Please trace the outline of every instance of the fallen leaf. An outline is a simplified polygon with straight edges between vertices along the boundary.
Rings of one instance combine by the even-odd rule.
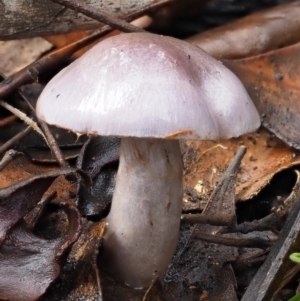
[[[232,139],[218,143],[209,141],[188,141],[183,148],[185,169],[184,174],[184,182],[185,192],[184,199],[187,201],[183,203],[185,210],[193,209],[199,209],[199,205],[203,208],[214,188],[220,179],[227,165],[241,144],[247,146],[247,152],[242,162],[237,181],[236,192],[236,200],[247,200],[258,194],[271,180],[278,172],[300,163],[300,159],[296,151],[285,144],[266,130],[262,128],[255,133],[244,135],[238,138]],[[186,193],[191,189],[194,194],[194,200],[191,195]]]
[[[8,231],[13,226],[30,211],[32,210],[41,199],[42,196],[56,178],[61,175],[65,175],[77,171],[74,169],[66,168],[50,172],[39,175],[15,184],[5,188],[0,189],[0,245],[4,241]]]
[[[261,116],[263,125],[281,139],[295,148],[300,149],[299,121],[300,107],[299,99],[300,95],[300,80],[299,76],[300,54],[300,43],[254,57],[239,60],[223,61],[226,66],[234,72],[243,83],[256,106]]]
[[[40,299],[40,301],[51,301],[56,299],[69,301],[78,300],[97,300],[102,301],[102,292],[100,284],[102,283],[97,266],[97,258],[101,241],[105,227],[105,222],[90,222],[85,219],[82,219],[82,229],[81,234],[72,247],[60,276],[57,280]]]
[[[40,238],[31,232],[27,227],[23,221],[19,222],[12,230],[5,241],[0,247],[0,275],[3,275],[0,279],[0,300],[27,301],[33,301],[38,299],[45,291],[52,282],[58,277],[61,268],[59,262],[62,255],[76,240],[80,233],[80,215],[76,208],[61,204],[68,217],[69,223],[69,227],[66,233],[60,238],[53,240],[48,240]]]
[[[284,4],[265,10],[253,14],[226,24],[198,34],[187,39],[191,43],[201,48],[216,58],[227,59],[236,59],[255,55],[286,46],[300,41],[300,2],[296,1],[290,3]]]
[[[0,67],[1,73],[7,76],[11,75],[21,69],[25,67],[39,58],[42,54],[51,49],[52,45],[43,39],[41,38],[35,38],[31,39],[27,39],[8,41],[0,41],[0,57],[5,58],[5,59],[0,60]]]
[[[109,137],[92,137],[85,145],[82,149],[77,161],[77,167],[85,171],[90,176],[93,181],[93,185],[89,187],[86,186],[84,182],[79,179],[78,187],[77,202],[79,209],[84,216],[92,216],[103,217],[108,211],[112,199],[118,165],[119,151],[120,139]]]

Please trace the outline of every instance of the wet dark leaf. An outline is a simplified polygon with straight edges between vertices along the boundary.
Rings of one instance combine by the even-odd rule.
[[[102,293],[100,285],[102,282],[99,277],[98,269],[96,264],[96,260],[99,250],[99,248],[105,227],[105,222],[100,222],[92,223],[82,218],[82,232],[78,239],[72,247],[72,249],[69,254],[64,267],[60,276],[51,286],[46,293],[39,301],[66,300],[67,301],[80,300],[96,300],[102,301]]]
[[[55,163],[57,162],[55,157],[52,153],[42,136],[36,132],[33,132],[21,140],[16,144],[15,149],[24,152],[31,160],[35,162],[50,163]],[[77,158],[78,155],[82,146],[87,139],[85,135],[80,136],[79,138],[72,132],[62,129],[55,127],[51,127],[51,131],[58,143],[61,149],[64,156],[66,160]],[[1,128],[3,131],[3,135],[1,131],[0,144],[5,142],[16,135],[27,127],[27,125],[19,121],[15,121],[15,122],[6,126]]]
[[[32,233],[30,229],[25,225],[24,221],[20,221],[10,232],[5,242],[0,247],[0,300],[19,301],[30,301],[37,300],[60,273],[60,257],[78,237],[81,229],[80,222],[80,217],[79,213],[75,207],[71,207],[63,203],[61,208],[66,212],[69,222],[69,227],[67,231],[61,238],[49,241],[38,237]]]
[[[42,174],[20,182],[10,186],[6,188],[0,189],[0,245],[4,240],[6,235],[10,228],[14,225],[23,217],[30,211],[31,211],[40,200],[42,196],[48,188],[52,183],[58,176],[66,174],[77,171],[74,169],[66,168]]]
[[[82,169],[93,179],[93,185],[90,187],[86,187],[86,185],[80,181],[78,187],[78,205],[82,214],[88,216],[98,216],[102,217],[107,211],[111,202],[115,183],[115,178],[118,166],[118,156],[120,139],[107,137],[94,137],[87,142],[81,152],[77,162],[77,167]]]

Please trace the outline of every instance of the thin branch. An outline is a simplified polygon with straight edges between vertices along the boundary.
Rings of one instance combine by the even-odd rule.
[[[144,295],[142,301],[146,301],[150,292],[152,289],[154,285],[157,280],[157,276],[155,279],[153,279],[150,285]]]
[[[38,120],[39,124],[41,127],[46,138],[47,144],[55,156],[58,162],[61,167],[69,167],[69,163],[65,160],[57,142],[49,128],[48,124],[45,122],[37,118],[35,109],[34,108],[28,100],[26,96],[22,93],[20,89],[18,89],[17,92],[20,97],[25,101],[31,110]]]
[[[2,170],[11,162],[16,158],[19,156],[23,155],[23,153],[15,151],[16,150],[11,149],[7,151],[0,162],[0,171]],[[29,126],[28,128],[32,130]]]
[[[210,214],[212,215],[206,214],[183,214],[181,217],[181,222],[183,223],[196,224],[207,224],[217,226],[225,226],[232,225],[235,221],[235,217],[229,214],[220,213],[218,214]]]
[[[223,245],[236,247],[253,248],[266,248],[270,247],[274,245],[276,241],[275,240],[271,240],[259,239],[260,238],[254,239],[247,239],[233,238],[227,237],[208,234],[200,232],[194,232],[194,237],[195,239],[199,239],[210,243],[214,243]]]
[[[97,283],[98,295],[98,301],[102,301],[103,300],[102,298],[102,294],[101,285],[99,271],[98,267],[96,267],[95,270]]]
[[[54,68],[58,66],[70,56],[77,51],[93,42],[103,35],[103,30],[99,30],[88,37],[82,39],[76,42],[70,44],[62,48],[55,50],[36,61],[19,71],[3,80],[0,84],[0,98],[3,98],[7,95],[12,92],[17,88],[23,85],[32,83],[38,80],[38,76],[42,73],[47,71],[50,67]]]
[[[69,167],[69,166],[68,162],[64,159],[63,155],[56,141],[47,124],[47,123],[41,120],[39,120],[39,123],[44,133],[47,138],[47,143],[50,148],[54,154],[58,162],[61,167]]]
[[[43,136],[52,152],[53,152],[58,162],[61,167],[68,167],[69,165],[67,161],[65,160],[59,147],[47,124],[43,121],[39,120],[39,123],[43,131],[44,136]],[[36,112],[34,108],[28,100],[26,96],[24,95],[20,89],[17,89],[17,93],[26,103],[36,118]],[[0,79],[5,79],[4,75],[0,74]],[[7,104],[5,105],[9,106],[11,105]],[[10,145],[8,142],[8,146],[10,147]],[[25,114],[21,112],[23,114],[26,116]],[[19,137],[23,137],[22,135]]]
[[[42,136],[45,140],[47,143],[47,140],[45,136],[38,126],[38,124],[30,118],[27,115],[16,108],[12,107],[12,106],[5,102],[0,100],[0,105],[18,117],[31,127]]]
[[[69,8],[75,11],[83,14],[91,18],[103,23],[111,26],[112,28],[117,29],[124,32],[145,32],[145,30],[141,28],[135,26],[127,22],[120,19],[114,17],[109,14],[99,10],[79,0],[51,0],[51,1],[59,4]]]
[[[83,48],[94,42],[112,30],[111,26],[106,25],[100,29],[95,31],[89,36],[68,45],[62,48],[55,50],[48,54],[7,78],[0,83],[0,98],[3,98],[17,88],[23,85],[32,83],[36,81],[41,73],[47,72],[48,68],[58,66],[70,56],[74,53]],[[159,0],[145,7],[140,11],[128,15],[123,18],[129,22],[143,15],[148,11],[152,12],[162,7],[167,4],[170,0]]]
[[[22,139],[28,135],[34,130],[29,126],[24,130],[16,135],[8,141],[1,146],[0,149],[0,154],[4,153],[6,151],[12,147]]]
[[[17,116],[13,115],[11,115],[7,117],[0,120],[0,127],[2,127],[6,126],[12,122],[16,120],[17,120]]]

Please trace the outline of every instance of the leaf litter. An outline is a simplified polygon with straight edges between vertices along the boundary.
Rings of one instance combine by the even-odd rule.
[[[264,126],[274,133],[261,129],[256,133],[222,143],[204,142],[198,143],[191,141],[182,146],[185,163],[185,195],[183,204],[185,212],[200,212],[206,205],[218,185],[227,166],[237,151],[239,145],[247,145],[248,151],[242,162],[237,178],[235,195],[231,192],[231,209],[235,200],[246,201],[260,195],[264,188],[270,186],[274,177],[280,172],[285,171],[289,174],[299,163],[297,150],[286,145],[283,141],[297,148],[298,134],[296,130],[298,109],[296,104],[297,88],[297,71],[294,67],[298,61],[297,46],[292,46],[259,56],[223,62],[239,75],[258,107],[263,118]],[[73,300],[81,298],[88,300],[101,300],[104,295],[104,300],[170,300],[185,296],[186,300],[221,300],[235,300],[236,279],[233,273],[234,262],[240,258],[236,247],[226,247],[229,252],[225,257],[221,256],[224,249],[210,243],[189,239],[193,226],[182,225],[182,234],[178,249],[183,262],[176,262],[175,258],[165,280],[156,283],[147,294],[134,291],[101,274],[101,265],[97,264],[97,257],[101,257],[101,241],[103,226],[101,222],[102,211],[93,204],[90,212],[90,205],[84,201],[86,194],[82,194],[81,199],[76,199],[76,183],[60,178],[50,187],[52,191],[58,189],[57,203],[61,197],[71,206],[80,201],[83,214],[93,216],[93,221],[83,220],[83,233],[74,245],[64,266],[58,267],[50,263],[53,258],[59,258],[61,263],[64,259],[54,246],[59,239],[47,240],[38,237],[24,223],[22,213],[11,225],[6,232],[6,238],[0,247],[11,252],[22,253],[12,241],[17,240],[21,241],[24,247],[25,257],[29,256],[26,250],[32,251],[28,245],[29,241],[44,246],[49,243],[52,247],[51,258],[45,268],[51,270],[52,276],[46,280],[40,291],[30,292],[31,296],[28,300],[36,300],[50,284],[50,288],[42,298],[54,301],[56,288],[63,287],[58,293],[63,300]],[[92,148],[82,151],[80,168],[84,169],[98,185],[97,193],[106,195],[104,212],[108,208],[113,184],[112,179],[116,169],[104,170],[109,167],[110,158],[106,164],[105,153],[91,161],[85,157],[85,151],[89,154],[94,152]],[[45,167],[39,169],[26,162],[26,158],[22,156],[9,164],[1,173],[1,188],[29,178],[33,174],[38,175]],[[30,211],[41,198],[49,183],[41,185],[40,192],[31,199],[32,203],[26,211]],[[1,86],[3,95],[10,91],[23,76],[21,71],[19,77],[12,77],[12,85],[6,81],[7,87]],[[79,236],[78,227],[73,232],[72,239],[65,244],[65,251]],[[197,227],[203,232],[216,233],[216,226]],[[207,277],[201,277],[201,266],[209,266]],[[23,266],[15,257],[10,263]],[[217,286],[203,280],[211,277]],[[257,94],[257,87],[262,82],[266,83]],[[85,185],[78,181],[78,189],[86,189]],[[24,194],[31,185],[26,185],[20,195]],[[13,197],[18,188],[13,188],[11,195]],[[176,290],[171,289],[172,283],[176,283]],[[204,246],[204,251],[199,252],[200,245]],[[273,15],[276,10],[281,11],[280,7],[273,9]],[[284,104],[281,93],[286,96]],[[281,44],[290,44],[290,40]],[[82,276],[77,270],[83,270]],[[174,268],[177,263],[181,268]],[[46,169],[54,169],[49,165]],[[63,228],[67,231],[67,223]],[[31,81],[34,77],[26,79]],[[294,6],[296,12],[297,3]],[[44,252],[41,246],[41,254]],[[20,301],[23,296],[19,295]],[[294,120],[294,124],[289,121]]]

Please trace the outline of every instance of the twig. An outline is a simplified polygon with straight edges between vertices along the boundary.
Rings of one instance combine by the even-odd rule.
[[[259,239],[244,239],[227,237],[208,234],[195,231],[194,233],[194,237],[195,239],[199,239],[210,243],[214,243],[229,246],[239,247],[252,248],[265,248],[273,246],[276,241],[272,240]]]
[[[43,131],[45,140],[46,140],[47,144],[51,150],[54,154],[57,160],[61,167],[67,167],[69,166],[67,162],[64,158],[60,149],[47,124],[39,119],[39,123]],[[34,108],[28,100],[26,96],[24,95],[20,89],[17,89],[17,93],[26,103],[31,110],[34,115],[35,116],[36,116],[36,112]],[[0,74],[0,79],[5,79],[4,75]]]
[[[205,214],[183,214],[181,217],[181,223],[200,224],[207,224],[217,226],[226,226],[231,225],[235,221],[235,217],[234,216],[221,213],[217,214],[211,214],[213,215]]]
[[[13,115],[11,115],[7,117],[0,120],[0,127],[3,127],[9,124],[17,119],[17,116]]]
[[[47,141],[47,144],[55,156],[58,162],[61,167],[69,167],[69,163],[65,160],[56,140],[51,132],[47,123],[39,119],[39,123],[42,129]],[[18,88],[17,92],[20,97],[24,100],[32,111],[35,116],[36,116],[36,112],[35,110],[24,94]]]
[[[142,301],[146,301],[149,294],[155,283],[157,279],[156,277],[155,279],[153,279],[149,287],[145,293],[143,297]]]
[[[121,31],[126,32],[145,32],[144,29],[135,26],[127,22],[111,16],[111,15],[97,9],[79,0],[51,0],[51,1],[59,4],[69,8],[75,11],[83,14],[89,17],[105,24],[109,25],[113,28],[118,29]]]
[[[102,294],[101,285],[99,271],[98,267],[95,268],[96,276],[97,283],[98,293],[98,301],[102,301]]]
[[[28,84],[37,81],[39,74],[47,71],[51,66],[51,68],[59,66],[66,58],[70,56],[75,52],[88,45],[96,40],[103,34],[103,30],[99,30],[90,36],[73,43],[50,53],[19,71],[3,80],[0,84],[0,99],[12,92],[17,88],[22,85]]]
[[[15,151],[16,150],[11,149],[7,151],[3,157],[0,163],[0,171],[2,170],[11,162],[17,157],[21,155],[23,155],[23,153]],[[32,130],[30,127],[28,128]]]
[[[237,233],[241,233],[246,234],[250,232],[257,231],[278,230],[282,228],[287,215],[286,211],[279,208],[274,212],[273,212],[267,216],[259,220],[254,220],[251,222],[245,222],[240,224],[233,228],[222,228],[219,232],[219,234]]]
[[[95,31],[89,36],[68,45],[62,48],[55,50],[36,61],[19,71],[0,82],[0,98],[3,98],[17,88],[23,85],[35,82],[40,74],[47,71],[49,67],[55,67],[62,63],[63,61],[74,53],[97,40],[104,35],[110,32],[113,29],[107,25],[100,29]],[[143,15],[149,11],[154,11],[159,8],[167,4],[170,0],[159,0],[145,7],[140,11],[130,14],[123,18],[129,22]]]
[[[34,207],[34,209],[27,213],[24,217],[24,219],[28,227],[33,230],[36,225],[38,221],[45,211],[49,203],[57,197],[57,192],[55,191],[51,191],[48,195],[48,193],[44,195],[43,196],[39,203]]]
[[[39,119],[39,123],[44,132],[46,137],[47,137],[47,143],[51,150],[54,154],[58,162],[61,167],[69,167],[69,166],[68,162],[64,159],[63,155],[55,139],[48,126],[44,121],[40,120]]]
[[[45,136],[38,126],[37,123],[30,118],[24,113],[5,102],[0,100],[0,105],[2,106],[18,117],[26,123],[42,136],[48,144],[46,137]]]
[[[286,274],[294,265],[294,263],[290,261],[289,256],[290,254],[299,250],[300,242],[300,235],[299,231],[300,225],[300,200],[298,195],[298,200],[289,214],[284,226],[279,235],[276,243],[271,249],[270,253],[267,259],[260,268],[251,282],[241,300],[242,301],[265,301],[272,300],[274,295],[277,291],[279,285],[283,280]]]
[[[24,130],[16,135],[5,143],[0,147],[0,154],[4,153],[6,151],[12,147],[22,139],[28,135],[34,130],[29,126]]]

